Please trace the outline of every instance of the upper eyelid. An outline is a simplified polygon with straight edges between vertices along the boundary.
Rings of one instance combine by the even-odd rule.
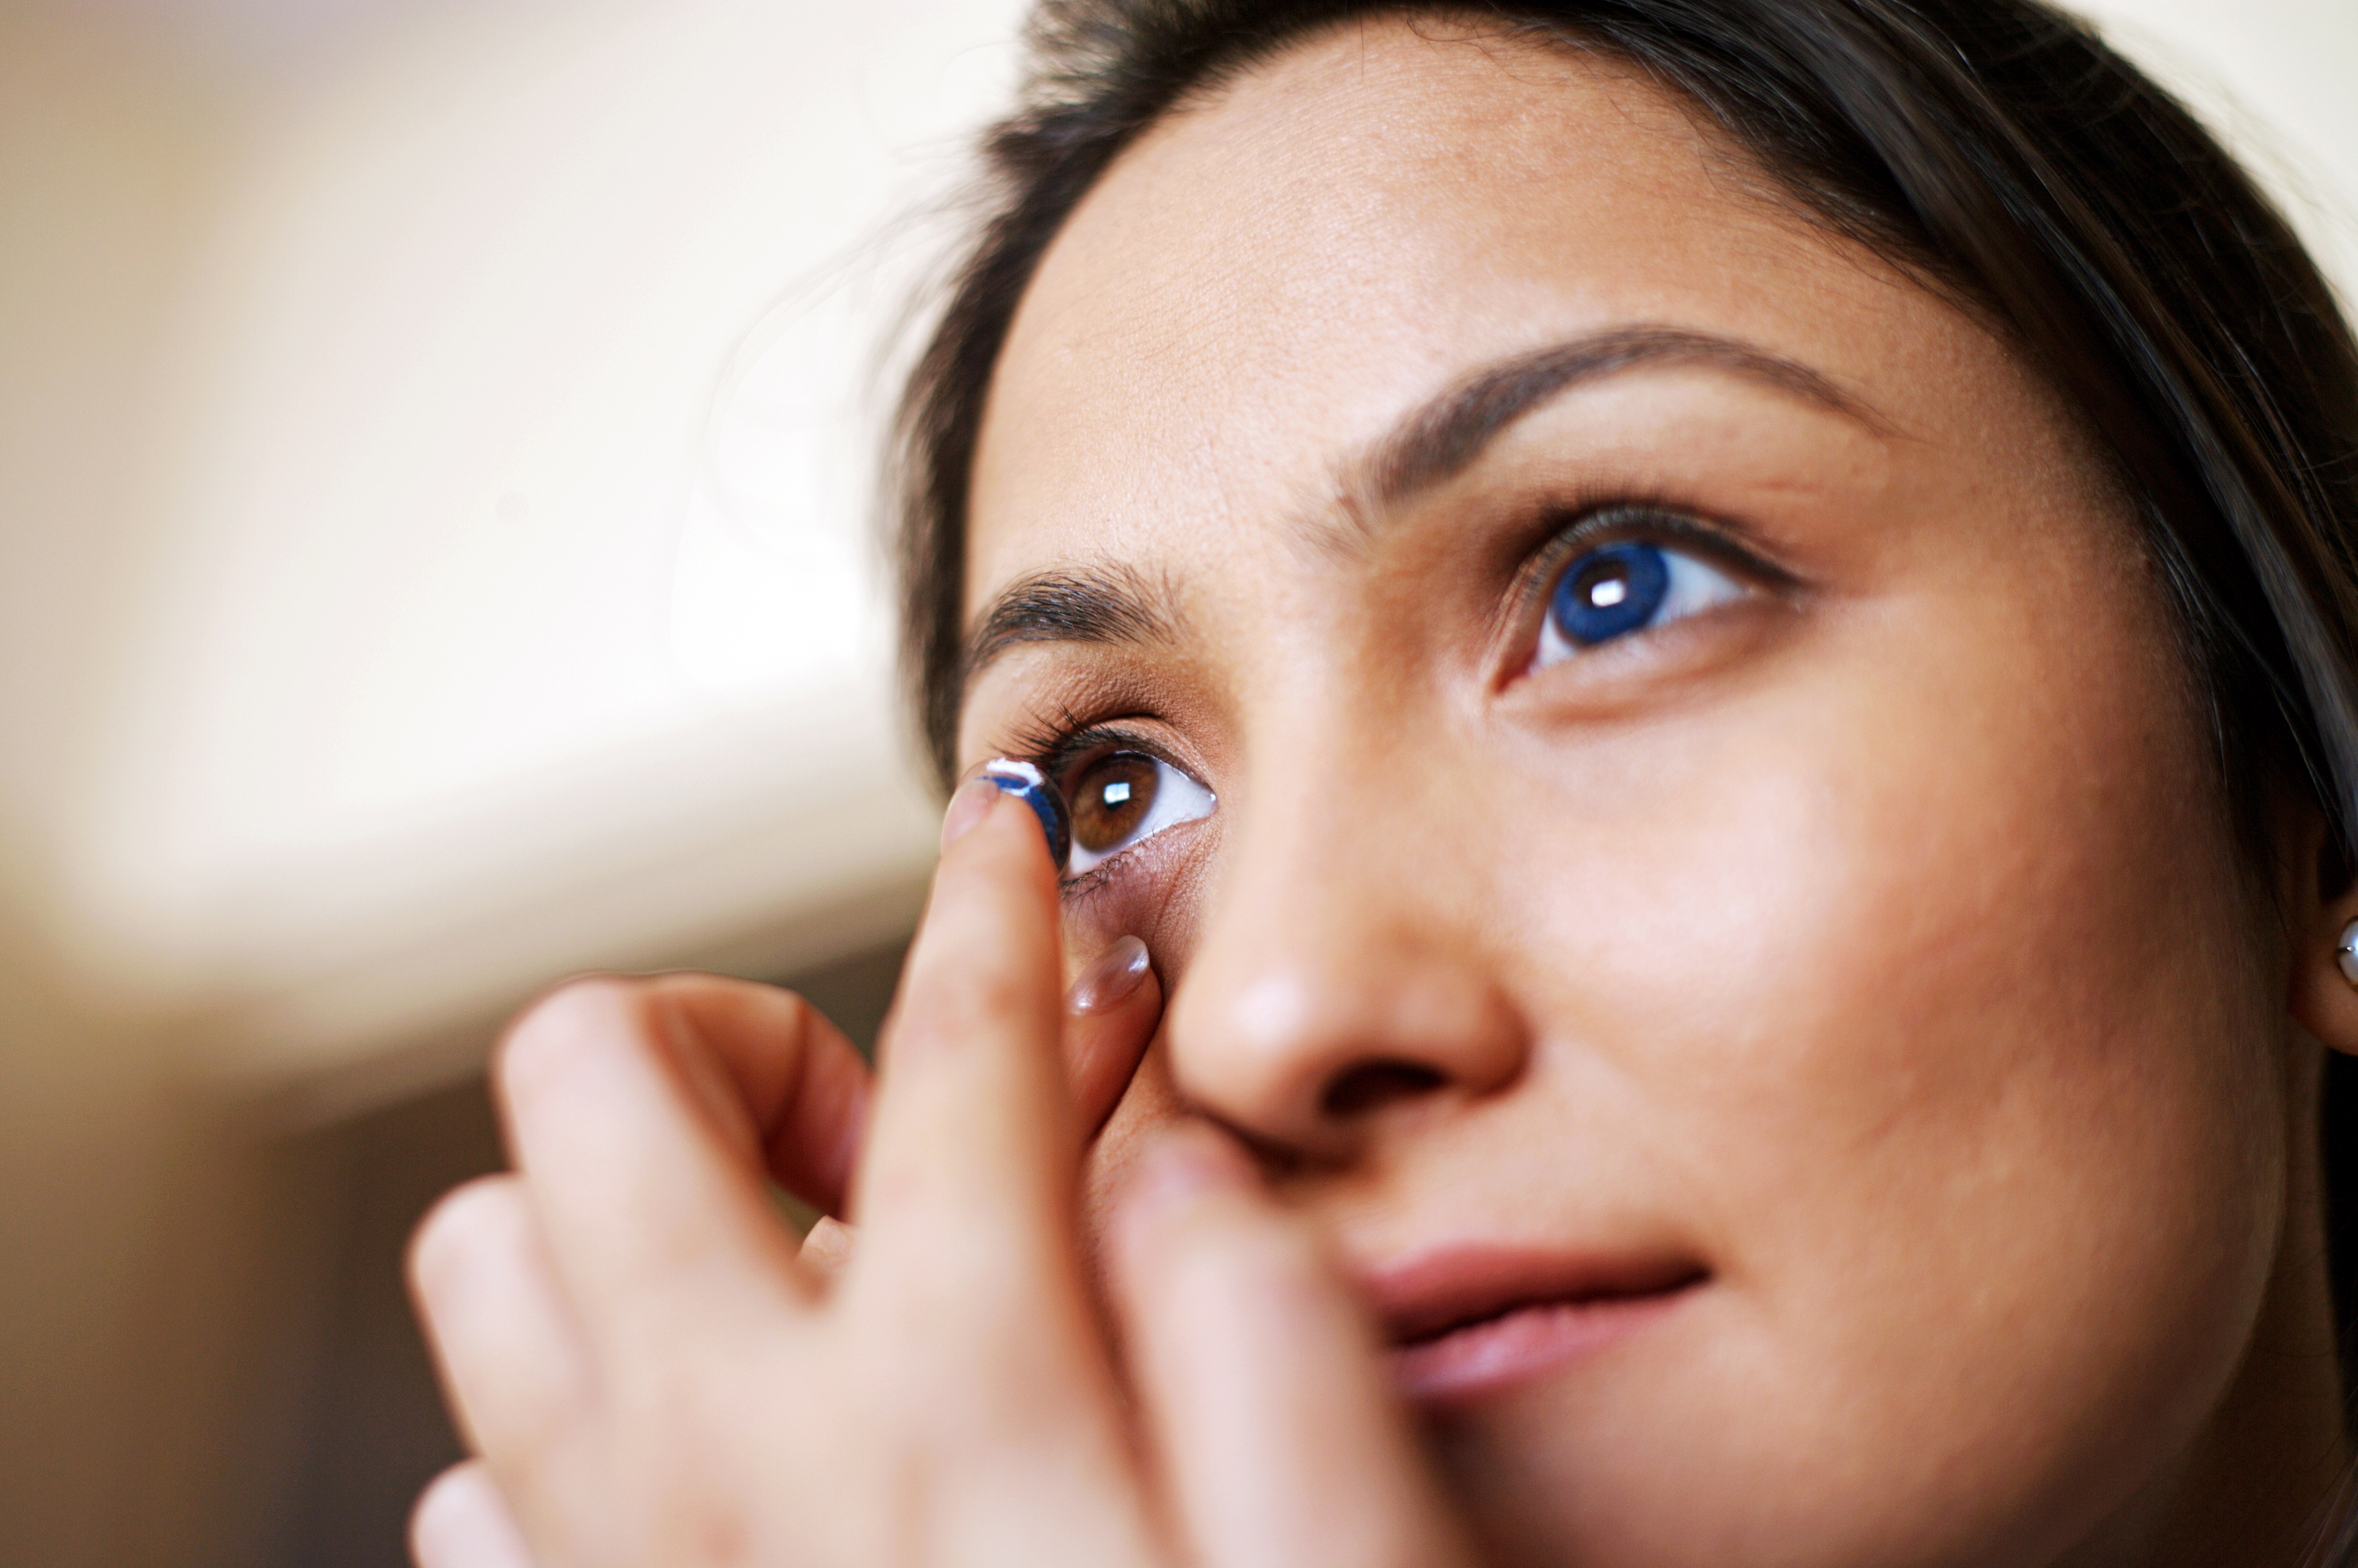
[[[1167,748],[1158,745],[1150,738],[1125,729],[1116,720],[1080,726],[1061,736],[1044,756],[1028,757],[1062,788],[1064,776],[1090,753],[1108,747],[1136,752],[1176,766],[1182,765],[1167,755]]]
[[[1211,790],[1204,770],[1179,753],[1184,749],[1130,727],[1125,719],[1110,719],[1080,723],[1068,709],[1058,719],[1037,715],[1023,724],[1022,737],[1011,736],[1011,744],[996,754],[1031,762],[1063,791],[1074,769],[1092,753],[1127,752],[1146,756],[1178,771],[1205,789]]]
[[[1773,588],[1787,589],[1801,586],[1795,574],[1743,543],[1733,529],[1702,521],[1687,509],[1659,503],[1619,503],[1590,508],[1556,531],[1535,555],[1532,568],[1541,575],[1586,549],[1625,538],[1638,537],[1693,548]]]

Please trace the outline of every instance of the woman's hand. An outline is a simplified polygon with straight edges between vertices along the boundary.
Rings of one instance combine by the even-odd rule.
[[[480,1460],[446,1474],[421,1500],[412,1532],[422,1568],[689,1568],[693,1565],[1204,1564],[1204,1568],[1425,1568],[1465,1557],[1381,1372],[1372,1333],[1309,1233],[1268,1201],[1235,1148],[1205,1129],[1182,1130],[1147,1155],[1117,1210],[1109,1260],[1125,1364],[1118,1366],[1083,1277],[1074,1210],[1079,1150],[1144,1044],[1161,1004],[1152,979],[1094,1012],[1060,1009],[1055,881],[1028,811],[991,791],[954,801],[932,901],[887,1037],[881,1089],[839,1033],[787,993],[706,977],[576,983],[544,1000],[510,1031],[496,1075],[518,1173],[463,1187],[430,1216],[413,1248],[412,1280],[460,1421]],[[769,1177],[834,1212],[857,1215],[858,1240],[829,1226],[802,1259],[765,1192]]]

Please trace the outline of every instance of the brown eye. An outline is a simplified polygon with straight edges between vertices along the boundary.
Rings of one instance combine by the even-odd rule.
[[[1065,875],[1081,876],[1173,827],[1207,817],[1217,807],[1216,798],[1204,784],[1171,762],[1143,752],[1110,752],[1067,769],[1060,779],[1070,818],[1071,837]]]
[[[1074,845],[1078,849],[1100,856],[1120,849],[1150,816],[1158,792],[1160,769],[1153,758],[1135,753],[1113,753],[1091,762],[1072,780],[1069,789]]]

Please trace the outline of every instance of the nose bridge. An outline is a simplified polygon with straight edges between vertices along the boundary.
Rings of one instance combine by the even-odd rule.
[[[1293,713],[1252,751],[1250,775],[1234,799],[1217,886],[1170,1022],[1171,1064],[1181,1091],[1209,1112],[1270,1142],[1330,1150],[1372,1106],[1408,1094],[1484,1091],[1514,1076],[1525,1055],[1524,1030],[1485,954],[1482,898],[1467,859],[1452,853],[1452,837],[1470,827],[1446,806],[1439,756],[1395,741],[1408,729],[1433,737],[1439,726],[1403,726],[1381,711],[1353,718],[1329,704],[1321,714]]]

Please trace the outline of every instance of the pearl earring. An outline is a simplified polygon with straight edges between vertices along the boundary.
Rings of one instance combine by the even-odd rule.
[[[2358,920],[2353,920],[2342,929],[2337,950],[2337,963],[2345,979],[2354,987],[2358,987]]]

